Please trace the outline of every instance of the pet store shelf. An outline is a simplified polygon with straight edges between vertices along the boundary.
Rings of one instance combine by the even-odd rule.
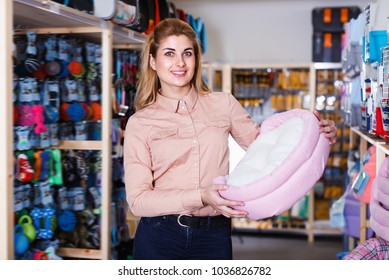
[[[385,143],[381,143],[377,148],[383,153],[386,153],[384,154],[389,155],[389,144]]]
[[[233,230],[237,232],[241,232],[254,233],[258,232],[265,233],[285,234],[300,235],[307,235],[311,233],[308,230],[309,224],[306,220],[287,220],[285,221],[268,219],[256,221],[243,219],[233,219]],[[316,236],[340,236],[343,234],[341,230],[337,228],[332,228],[329,224],[328,220],[324,221],[323,220],[319,221],[315,221],[312,232]]]
[[[314,223],[313,229],[309,230],[309,224],[306,220],[302,223],[296,224],[290,221],[273,223],[273,224],[265,220],[263,221],[233,221],[233,231],[240,233],[255,233],[278,234],[285,234],[300,235],[310,237],[310,235],[317,236],[340,236],[344,233],[340,229],[336,228],[332,228],[329,226],[323,227],[315,222]],[[314,240],[309,240],[311,243]]]
[[[389,145],[386,145],[386,142],[381,138],[377,137],[373,135],[368,135],[365,133],[359,130],[359,128],[355,127],[351,127],[351,131],[356,134],[362,139],[368,143],[373,144],[371,145],[376,145],[377,147],[383,145],[382,147],[389,147]]]
[[[230,70],[227,65],[223,64],[213,63],[202,62],[202,68],[204,79],[206,82],[209,88],[215,91],[229,92],[230,89],[228,89],[226,83],[225,79],[223,79],[230,71]]]
[[[103,148],[103,142],[101,141],[77,141],[73,140],[75,141],[60,141],[60,142],[57,148],[59,149],[82,150],[102,150]]]
[[[64,33],[73,33],[75,29],[86,28],[90,30],[92,26],[98,29],[110,29],[112,32],[113,41],[117,44],[139,44],[145,42],[145,35],[113,24],[110,22],[89,14],[73,9],[52,1],[44,0],[14,0],[14,20],[17,28],[28,29],[32,30],[39,29],[47,29],[46,31],[53,34]],[[86,32],[83,35],[84,38],[100,41],[100,34],[93,32]]]
[[[68,248],[59,248],[57,251],[58,255],[61,255],[62,257],[71,258],[77,258],[86,259],[84,258],[91,259],[102,259],[104,258],[103,254],[101,250],[89,249]]]

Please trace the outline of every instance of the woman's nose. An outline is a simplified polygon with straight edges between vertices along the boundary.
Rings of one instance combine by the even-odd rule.
[[[178,66],[182,66],[181,67],[185,65],[185,61],[182,56],[177,56],[177,60],[176,63]]]

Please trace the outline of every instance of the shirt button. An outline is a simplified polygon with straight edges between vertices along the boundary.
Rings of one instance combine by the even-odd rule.
[[[193,143],[196,143],[198,141],[194,140],[193,139]]]
[[[198,166],[198,163],[193,164],[196,166]]]

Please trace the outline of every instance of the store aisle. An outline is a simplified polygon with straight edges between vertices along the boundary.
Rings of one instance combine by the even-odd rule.
[[[339,258],[335,255],[343,251],[343,246],[342,237],[315,237],[315,241],[311,245],[307,240],[306,236],[296,236],[273,234],[273,235],[257,233],[259,234],[234,234],[232,239],[233,245],[234,259],[239,260],[335,260]]]

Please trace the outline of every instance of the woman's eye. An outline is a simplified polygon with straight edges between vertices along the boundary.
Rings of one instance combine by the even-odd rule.
[[[165,56],[173,56],[173,52],[171,51],[169,51],[165,53]]]
[[[192,52],[188,52],[190,51],[186,52],[183,54],[186,56],[192,56]]]

